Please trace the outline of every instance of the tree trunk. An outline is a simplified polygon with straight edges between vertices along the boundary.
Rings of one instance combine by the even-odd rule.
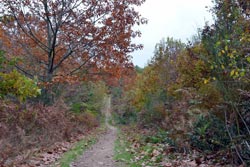
[[[52,84],[48,84],[50,85],[46,86],[42,89],[41,96],[41,101],[46,105],[52,105],[54,102],[54,96],[53,91]],[[53,77],[53,73],[49,72],[48,73],[46,78],[46,82],[50,83],[51,82]]]

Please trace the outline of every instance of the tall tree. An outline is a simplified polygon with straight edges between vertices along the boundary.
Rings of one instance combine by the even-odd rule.
[[[96,0],[8,0],[2,0],[0,8],[1,21],[0,26],[3,29],[5,38],[10,40],[7,42],[2,42],[3,49],[8,51],[9,55],[14,55],[22,59],[16,67],[31,77],[36,76],[41,80],[48,82],[59,76],[64,79],[71,75],[82,73],[99,73],[101,69],[103,73],[119,71],[117,69],[131,66],[131,57],[129,53],[143,46],[131,43],[131,38],[140,36],[140,32],[132,30],[133,25],[147,23],[133,7],[139,6],[146,0],[104,0],[100,1]],[[3,41],[6,39],[0,39]]]

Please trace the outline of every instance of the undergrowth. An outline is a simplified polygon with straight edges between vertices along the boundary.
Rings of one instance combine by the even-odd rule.
[[[149,131],[143,131],[142,133],[135,127],[130,127],[122,127],[121,128],[118,134],[118,138],[115,144],[115,159],[116,161],[126,163],[127,166],[132,167],[137,167],[156,166],[161,167],[159,166],[164,166],[162,163],[164,156],[167,150],[170,146],[166,141],[162,141],[166,139],[166,138],[158,134],[152,135],[148,135]],[[132,129],[134,132],[129,131]]]
[[[7,166],[11,166],[14,162],[16,165],[18,156],[24,154],[28,151],[47,148],[57,142],[65,141],[69,141],[73,138],[81,134],[84,134],[88,131],[95,127],[99,126],[99,122],[96,118],[84,113],[82,114],[75,114],[68,111],[68,107],[61,101],[56,102],[53,106],[43,106],[45,105],[34,103],[36,104],[29,103],[22,105],[10,101],[2,100],[0,102],[0,139],[1,143],[0,146],[0,165]]]
[[[208,154],[204,154],[201,152],[194,150],[183,150],[171,139],[166,131],[157,129],[142,129],[136,126],[122,126],[119,131],[117,140],[115,144],[115,160],[119,162],[125,163],[129,167],[145,167],[149,166],[156,167],[186,166],[198,166],[202,164],[206,166],[216,166],[221,167],[226,165],[230,163],[225,156],[224,152],[217,153],[215,152]]]

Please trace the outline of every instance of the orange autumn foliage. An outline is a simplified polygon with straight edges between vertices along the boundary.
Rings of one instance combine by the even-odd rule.
[[[10,57],[14,55],[21,59],[17,67],[20,71],[31,77],[37,76],[41,81],[48,82],[57,80],[71,80],[75,81],[75,75],[78,78],[95,77],[95,75],[112,74],[113,77],[119,77],[122,71],[127,67],[132,67],[131,58],[130,53],[143,47],[131,42],[131,38],[140,36],[140,32],[132,30],[132,26],[143,24],[147,22],[134,8],[134,6],[140,6],[145,0],[100,1],[92,0],[79,1],[75,0],[70,1],[56,0],[35,1],[11,0],[3,0],[0,9],[1,20],[0,24],[1,30],[1,40],[3,44],[2,48],[9,53]]]

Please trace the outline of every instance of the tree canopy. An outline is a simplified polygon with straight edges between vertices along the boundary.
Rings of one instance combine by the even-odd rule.
[[[37,1],[33,0],[2,0],[0,5],[2,48],[7,52],[9,57],[18,57],[21,61],[15,66],[22,72],[31,77],[37,76],[40,80],[45,81],[73,79],[71,77],[79,73],[82,76],[104,73],[119,73],[121,68],[132,66],[130,53],[135,50],[142,48],[142,45],[138,45],[131,42],[131,38],[140,36],[140,32],[132,30],[132,26],[147,23],[133,7],[143,4],[144,0],[111,0],[107,1],[87,0],[80,1],[76,0],[41,0]]]

